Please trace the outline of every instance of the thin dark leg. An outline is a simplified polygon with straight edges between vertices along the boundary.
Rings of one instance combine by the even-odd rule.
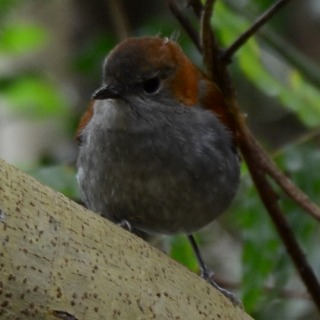
[[[198,263],[200,267],[201,277],[207,280],[209,280],[214,274],[206,265],[203,258],[198,246],[193,235],[191,234],[187,236],[191,244],[193,250],[196,256]]]
[[[192,234],[187,235],[197,259],[199,266],[200,266],[201,276],[204,279],[223,294],[235,305],[241,305],[241,302],[236,295],[219,286],[213,279],[213,277],[214,273],[207,267],[202,256],[198,246]]]

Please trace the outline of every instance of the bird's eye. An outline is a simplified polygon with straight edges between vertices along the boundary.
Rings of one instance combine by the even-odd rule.
[[[149,94],[153,94],[157,92],[159,90],[160,86],[160,79],[158,77],[154,77],[154,78],[149,79],[143,82],[143,88],[145,92]]]

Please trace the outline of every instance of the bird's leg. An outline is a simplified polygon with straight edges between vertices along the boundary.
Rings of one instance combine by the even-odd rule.
[[[191,233],[188,237],[188,238],[191,244],[193,250],[196,256],[200,269],[201,273],[201,277],[204,279],[223,294],[235,305],[241,305],[241,302],[238,297],[234,294],[221,287],[215,282],[213,278],[214,274],[207,266],[205,263],[198,246],[192,234]]]
[[[214,274],[206,265],[203,258],[198,246],[193,235],[191,234],[187,236],[191,244],[193,250],[196,256],[200,269],[201,273],[201,277],[207,280],[209,280]]]

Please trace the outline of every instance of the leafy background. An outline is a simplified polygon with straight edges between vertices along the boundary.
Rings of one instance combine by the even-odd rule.
[[[101,64],[108,51],[121,39],[127,35],[150,35],[161,34],[167,37],[176,32],[180,33],[179,41],[188,55],[197,65],[201,66],[201,58],[161,0],[153,1],[132,1],[38,0],[0,0],[0,156],[31,174],[44,183],[74,199],[80,199],[75,178],[75,165],[77,149],[73,139],[77,124],[91,94],[100,82]],[[259,139],[281,168],[319,205],[320,183],[320,152],[319,148],[320,110],[320,68],[319,64],[320,48],[319,36],[320,18],[320,6],[317,0],[293,1],[274,18],[236,54],[231,66],[231,70],[243,112],[248,114],[248,123]],[[216,273],[217,280],[224,286],[237,293],[243,301],[246,309],[255,319],[320,319],[303,286],[265,210],[261,204],[244,164],[242,164],[242,184],[237,197],[231,208],[220,219],[196,235],[208,264]],[[265,9],[272,4],[272,0],[235,0],[221,1],[217,3],[213,24],[217,31],[219,40],[223,46],[228,46]],[[279,191],[282,206],[316,274],[320,276],[319,226]],[[198,267],[186,238],[180,235],[175,237],[162,237],[151,241],[195,272]]]

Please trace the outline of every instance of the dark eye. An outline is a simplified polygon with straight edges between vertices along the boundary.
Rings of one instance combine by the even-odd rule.
[[[160,87],[160,79],[158,77],[154,77],[154,78],[149,79],[144,82],[143,83],[143,88],[146,93],[151,94],[156,93]]]

